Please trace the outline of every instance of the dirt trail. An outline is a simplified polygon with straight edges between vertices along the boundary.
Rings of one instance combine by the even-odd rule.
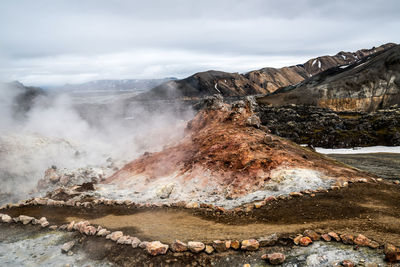
[[[263,236],[275,232],[284,234],[297,233],[308,228],[353,233],[362,233],[379,242],[391,242],[400,246],[400,186],[384,184],[351,184],[348,188],[318,194],[313,198],[308,196],[292,199],[276,201],[246,214],[230,213],[216,216],[213,212],[202,210],[191,210],[167,208],[140,209],[121,206],[99,206],[89,209],[66,207],[47,207],[35,206],[11,209],[5,212],[13,216],[24,214],[37,217],[46,216],[49,222],[59,224],[75,220],[88,220],[93,224],[98,224],[113,230],[122,230],[128,234],[135,235],[145,240],[160,240],[164,242],[170,242],[177,238],[185,241],[190,240],[208,241],[218,239],[240,239]]]

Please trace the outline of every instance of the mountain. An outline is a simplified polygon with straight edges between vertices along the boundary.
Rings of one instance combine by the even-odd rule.
[[[212,70],[204,72],[200,72],[184,79],[171,81],[159,85],[148,92],[143,93],[135,97],[135,100],[143,100],[187,98],[193,99],[215,94],[220,94],[226,97],[251,95],[271,93],[279,88],[298,83],[310,77],[333,67],[351,64],[362,59],[367,56],[383,51],[395,45],[390,43],[375,48],[369,49],[364,49],[354,52],[340,52],[333,56],[324,56],[311,59],[305,63],[293,66],[281,68],[264,68],[259,70],[251,71],[245,74],[233,73]]]
[[[175,80],[177,78],[169,77],[168,78],[156,79],[133,79],[111,80],[99,80],[91,81],[79,84],[67,84],[63,86],[55,88],[68,91],[82,91],[105,90],[130,90],[145,91],[150,89],[158,85],[171,80]]]
[[[334,67],[351,64],[366,57],[375,53],[383,51],[394,46],[396,44],[390,43],[368,49],[364,49],[353,52],[346,52],[342,51],[333,56],[323,56],[311,59],[303,64],[288,67],[284,67],[279,69],[273,68],[265,68],[249,72],[245,76],[249,81],[261,87],[269,92],[273,92],[280,88],[295,84],[324,71]]]
[[[251,98],[230,104],[223,103],[218,97],[206,97],[205,106],[187,125],[184,137],[176,143],[166,147],[159,152],[147,153],[127,164],[110,177],[106,179],[106,183],[129,192],[135,202],[150,203],[164,201],[177,202],[181,201],[206,203],[231,208],[250,201],[261,200],[272,195],[290,194],[290,192],[329,186],[336,182],[371,177],[367,173],[356,170],[327,158],[311,150],[300,146],[287,140],[265,132],[260,124],[260,120],[253,112],[254,103]],[[137,191],[133,195],[132,190]]]
[[[36,87],[27,86],[17,81],[1,84],[0,85],[0,101],[4,105],[10,105],[12,110],[12,115],[15,117],[19,117],[23,116],[33,107],[35,99],[39,98],[38,97],[46,95],[46,92],[42,88]]]
[[[400,104],[400,45],[396,45],[386,50],[368,56],[348,66],[334,67],[307,79],[299,84],[282,88],[269,95],[259,98],[258,103],[276,106],[292,104],[310,105],[327,108],[338,111],[348,110],[365,111],[374,111],[381,108],[389,107],[396,104]]]
[[[221,94],[224,96],[238,96],[260,94],[268,93],[267,91],[251,82],[245,77],[238,73],[230,73],[211,70],[209,71],[197,73],[191,76],[181,80],[171,81],[162,84],[156,87],[151,90],[136,97],[136,99],[173,99],[185,97],[186,98],[198,98],[215,94]]]

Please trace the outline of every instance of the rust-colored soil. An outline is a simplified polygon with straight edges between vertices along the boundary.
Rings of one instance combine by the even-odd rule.
[[[253,114],[249,105],[240,107],[220,103],[220,107],[212,109],[208,108],[201,110],[192,121],[188,123],[186,136],[177,145],[169,147],[158,153],[147,154],[129,163],[107,180],[107,183],[119,184],[123,188],[130,180],[145,176],[148,180],[177,175],[185,181],[196,178],[206,187],[210,178],[217,181],[221,190],[229,188],[230,197],[238,197],[261,189],[270,179],[271,171],[278,168],[290,169],[295,168],[305,168],[318,171],[330,178],[349,180],[372,177],[371,175],[330,159],[308,149],[276,136],[268,134],[264,131],[248,125],[248,120]]]
[[[400,186],[385,184],[351,184],[348,188],[318,194],[314,197],[306,197],[270,202],[267,206],[254,210],[248,214],[232,213],[218,215],[213,212],[201,209],[193,210],[167,208],[140,209],[122,206],[99,206],[89,209],[65,207],[52,207],[34,206],[10,209],[4,212],[14,216],[23,214],[37,217],[46,216],[50,222],[59,224],[74,220],[88,220],[94,224],[99,224],[113,230],[120,229],[131,235],[135,235],[145,240],[161,240],[165,242],[170,242],[177,238],[183,240],[197,240],[208,241],[216,239],[241,239],[266,235],[275,232],[287,235],[301,232],[305,229],[320,229],[324,231],[332,231],[352,233],[361,233],[381,243],[390,242],[400,247]]]

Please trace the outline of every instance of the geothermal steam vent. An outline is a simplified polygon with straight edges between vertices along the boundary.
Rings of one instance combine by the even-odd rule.
[[[175,202],[179,201],[209,203],[230,208],[266,197],[319,188],[325,188],[351,180],[370,177],[369,175],[327,158],[307,148],[302,147],[289,141],[267,133],[267,129],[260,127],[259,119],[253,112],[255,103],[249,98],[245,101],[239,101],[230,105],[223,102],[215,96],[205,101],[205,106],[187,126],[184,138],[177,143],[157,153],[147,153],[126,165],[120,170],[107,179],[104,184],[99,185],[99,192],[106,197],[129,199],[139,202]]]

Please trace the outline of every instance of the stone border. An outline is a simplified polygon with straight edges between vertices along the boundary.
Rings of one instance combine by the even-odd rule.
[[[6,214],[0,213],[0,223],[17,223],[39,225],[43,228],[47,227],[52,230],[56,230],[77,231],[84,235],[104,237],[113,241],[118,244],[129,245],[135,248],[142,248],[149,254],[154,256],[156,255],[165,254],[170,250],[173,252],[182,252],[189,251],[193,253],[198,253],[203,252],[210,254],[217,252],[223,252],[231,249],[235,250],[252,251],[258,250],[260,247],[273,246],[280,242],[285,244],[288,238],[280,238],[277,233],[256,239],[236,240],[215,240],[210,244],[206,244],[196,241],[190,241],[186,243],[176,240],[170,244],[163,244],[159,241],[142,241],[135,237],[124,235],[122,231],[118,231],[112,232],[101,226],[94,227],[87,221],[73,222],[59,226],[55,225],[50,225],[45,217],[38,219],[29,216],[23,215],[13,218]],[[380,178],[376,179],[372,178],[370,179],[362,178],[355,181],[338,181],[329,189],[319,188],[315,190],[307,190],[299,192],[291,192],[288,196],[268,197],[261,201],[246,204],[244,207],[239,207],[230,210],[210,204],[199,203],[195,202],[189,203],[184,202],[159,204],[138,204],[128,200],[114,200],[101,198],[90,201],[82,202],[71,199],[67,201],[58,201],[47,198],[35,198],[19,202],[18,204],[11,204],[3,205],[0,210],[19,207],[40,205],[60,207],[64,206],[89,208],[99,205],[104,205],[108,206],[117,205],[123,205],[138,208],[167,207],[173,207],[191,209],[208,209],[217,213],[244,212],[249,212],[256,208],[260,208],[270,202],[275,201],[308,196],[313,197],[318,193],[326,193],[330,190],[338,190],[342,188],[348,187],[349,183],[373,183],[381,182],[389,184],[389,182]],[[349,245],[369,247],[373,249],[382,248],[382,245],[360,234],[356,236],[345,233],[337,233],[333,232],[325,233],[318,233],[312,230],[306,230],[301,234],[297,234],[296,237],[289,238],[294,245],[307,246],[311,244],[315,241],[322,240],[326,242],[334,241]],[[400,261],[400,249],[390,244],[384,244],[386,259],[390,261]],[[398,185],[400,182],[397,180],[392,183]],[[267,254],[264,259],[271,259]]]
[[[279,244],[286,244],[289,239],[291,244],[297,246],[310,246],[314,241],[337,242],[342,242],[343,244],[355,246],[355,248],[362,247],[368,247],[372,249],[376,249],[384,247],[385,259],[391,262],[400,261],[400,249],[388,243],[383,246],[377,242],[372,240],[361,234],[355,235],[344,233],[329,232],[327,233],[318,233],[312,230],[306,230],[301,234],[297,234],[295,237],[283,238],[276,233],[256,239],[234,240],[214,240],[211,244],[195,241],[190,241],[186,243],[176,240],[170,244],[164,244],[159,241],[142,241],[136,237],[126,235],[121,231],[116,231],[112,232],[99,225],[97,226],[90,225],[89,221],[70,222],[69,224],[57,225],[51,225],[45,217],[38,219],[25,215],[21,215],[13,218],[9,215],[0,213],[0,223],[20,223],[23,225],[40,225],[41,228],[47,228],[51,230],[75,231],[87,236],[93,236],[102,237],[110,240],[122,245],[128,245],[134,248],[140,248],[145,250],[148,254],[153,256],[166,254],[169,250],[173,252],[186,252],[197,253],[204,252],[208,254],[224,252],[229,250],[256,251],[263,247],[273,246]],[[273,262],[277,257],[284,260],[284,255],[272,255],[274,254],[263,255],[263,259]],[[62,252],[67,253],[73,246],[72,242],[67,242],[62,247]]]

